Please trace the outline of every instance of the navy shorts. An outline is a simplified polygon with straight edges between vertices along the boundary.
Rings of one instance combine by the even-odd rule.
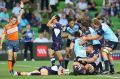
[[[97,45],[93,45],[93,49],[98,51],[101,50],[101,45],[99,44],[95,44]]]
[[[109,47],[113,49],[114,50],[117,46],[117,44],[118,42],[107,41],[106,43],[106,47]]]
[[[70,47],[70,45],[72,41],[69,39],[67,39],[66,47]]]
[[[8,40],[6,43],[6,50],[12,50],[14,52],[18,52],[19,50],[19,41],[12,41]]]
[[[62,42],[56,42],[58,41],[52,43],[52,48],[55,52],[56,51],[62,50]]]

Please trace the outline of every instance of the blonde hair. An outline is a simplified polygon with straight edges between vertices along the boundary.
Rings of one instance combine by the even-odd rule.
[[[92,21],[92,23],[94,23],[96,25],[100,25],[101,24],[99,20],[96,18],[95,17]]]

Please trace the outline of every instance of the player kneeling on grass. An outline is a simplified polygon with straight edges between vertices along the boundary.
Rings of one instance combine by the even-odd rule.
[[[14,72],[14,75],[19,76],[26,76],[39,75],[45,76],[48,75],[64,75],[64,68],[63,67],[59,65],[54,65],[56,66],[46,67],[48,66],[43,66],[34,71],[30,72]]]
[[[95,74],[95,72],[96,68],[99,63],[99,52],[94,50],[93,51],[93,47],[90,43],[87,47],[87,51],[86,49],[87,54],[87,58],[83,58],[77,57],[74,63],[73,64],[73,72],[75,75],[84,74]]]

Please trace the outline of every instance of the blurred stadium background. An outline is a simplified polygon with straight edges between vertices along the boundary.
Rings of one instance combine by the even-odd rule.
[[[72,76],[68,75],[62,76],[32,76],[33,77],[26,76],[16,77],[18,76],[13,76],[9,75],[7,67],[7,56],[5,48],[3,46],[3,50],[1,51],[0,52],[0,79],[120,79],[120,75],[119,74],[111,75],[88,75]],[[50,66],[50,61],[47,59],[49,59],[48,54],[48,50],[46,50],[50,47],[51,43],[34,43],[34,52],[35,60],[36,60],[35,62],[31,61],[24,62],[23,59],[23,45],[21,42],[20,47],[21,49],[18,54],[18,60],[20,61],[17,61],[15,68],[16,71],[30,71],[35,69],[39,67],[39,66],[43,66],[45,65]],[[117,34],[118,29],[120,29],[120,10],[119,13],[117,16],[111,16],[110,19],[112,23],[112,24],[111,28],[113,29],[116,34]],[[115,70],[118,71],[120,70],[120,61],[119,63],[120,57],[120,43],[118,43],[117,49],[114,51],[113,56],[112,54],[114,60],[115,66]],[[105,0],[94,0],[96,4],[97,11],[90,11],[89,14],[93,17],[96,12],[100,13],[102,11],[103,5],[103,1]],[[58,11],[55,11],[54,14],[58,14],[60,10],[65,8],[66,4],[65,6],[65,0],[59,0],[58,3],[58,7],[57,5]],[[31,11],[32,11],[37,8],[41,8],[39,7],[33,6],[38,2],[42,0],[31,0],[30,4],[32,8],[31,7]],[[33,24],[32,28],[35,33],[35,37],[36,39],[39,35],[39,31],[38,33],[39,26],[34,26]],[[7,7],[8,9],[8,13],[10,17],[12,14],[12,7]],[[2,29],[6,23],[7,22],[0,22],[1,27],[0,28]],[[7,3],[11,1],[16,1],[16,2],[20,0],[2,0],[5,1]],[[73,61],[71,61],[69,65],[69,69],[72,69],[71,66]],[[26,2],[30,0],[26,0],[25,6],[27,7],[30,5]],[[45,19],[42,21],[46,21],[49,19],[45,17],[46,18],[42,17]],[[22,27],[22,29],[25,29],[25,27]],[[76,0],[71,0],[74,1],[78,1]],[[64,55],[64,51],[63,49],[63,53]],[[88,1],[90,0],[85,0]],[[73,70],[69,70],[71,71]],[[21,37],[21,34],[20,35]]]

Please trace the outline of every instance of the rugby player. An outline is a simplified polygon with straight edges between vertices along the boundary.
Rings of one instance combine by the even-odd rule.
[[[52,36],[52,41],[53,39],[52,47],[49,51],[49,53],[51,60],[52,66],[56,65],[55,64],[55,54],[56,54],[59,60],[60,65],[63,67],[64,67],[64,61],[61,50],[62,48],[62,27],[60,23],[59,22],[60,17],[57,15],[55,16],[53,16],[47,24],[47,26],[53,30],[52,33],[53,31]]]
[[[75,23],[74,19],[71,19],[71,17],[68,21],[68,25],[66,25],[66,29],[63,30],[64,34],[63,32],[64,36],[63,34],[64,39],[66,36],[67,40],[66,47],[66,51],[65,64],[65,68],[66,70],[69,62],[69,61],[71,50],[70,49],[70,45],[71,43],[74,38],[74,34],[76,31],[80,31],[81,28],[80,28],[79,24]]]
[[[27,74],[27,76],[40,75],[38,76],[42,75],[40,76],[53,75],[64,75],[64,68],[62,66],[58,65],[55,65],[50,67],[44,66],[38,68],[38,69],[31,72],[14,72],[14,75],[19,76],[26,76]]]
[[[79,58],[81,57],[77,58],[76,58],[75,62],[73,64],[73,72],[75,75],[84,74],[94,74],[96,70],[96,68],[99,63],[99,52],[93,49],[93,46],[90,44],[88,44],[86,52],[87,52],[87,58]]]
[[[100,23],[100,21],[99,20],[95,18],[95,20],[94,18],[92,23],[97,32],[97,35],[95,36],[89,37],[85,37],[86,40],[94,40],[99,39],[102,35],[107,42],[105,45],[105,46],[102,50],[102,56],[104,61],[105,67],[105,72],[104,70],[103,74],[108,74],[109,72],[109,65],[110,67],[110,72],[112,75],[115,71],[114,70],[113,60],[111,54],[111,52],[115,49],[117,45],[118,39],[114,33],[108,25],[104,23]]]

